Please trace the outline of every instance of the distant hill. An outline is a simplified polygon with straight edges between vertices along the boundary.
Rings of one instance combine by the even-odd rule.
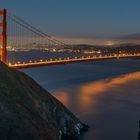
[[[77,45],[73,45],[73,49],[79,49],[88,50],[86,49],[91,50],[92,50],[95,49],[93,50],[105,49],[105,46],[102,45],[102,46],[97,45],[99,46],[95,45],[91,45],[85,44],[79,44]]]
[[[13,69],[8,67],[4,64],[0,62],[0,140],[59,140],[68,136],[75,136],[79,135],[81,131],[85,128],[85,125],[78,119],[61,103],[50,94],[46,91],[32,79],[22,72]]]
[[[140,39],[140,33],[136,33],[134,34],[130,34],[118,37],[120,38],[118,39]]]

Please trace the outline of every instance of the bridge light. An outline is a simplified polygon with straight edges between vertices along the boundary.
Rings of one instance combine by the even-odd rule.
[[[10,61],[8,64],[10,67],[12,65]]]

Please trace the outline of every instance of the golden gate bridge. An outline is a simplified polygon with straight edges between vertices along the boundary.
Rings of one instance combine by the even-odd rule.
[[[68,56],[64,58],[58,57],[60,58],[50,59],[42,59],[36,60],[22,61],[16,60],[11,62],[11,60],[9,57],[8,50],[10,49],[14,49],[15,51],[22,50],[27,51],[25,50],[30,50],[35,49],[33,50],[38,50],[53,49],[51,48],[58,49],[59,47],[59,51],[61,49],[66,50],[64,49],[69,49],[73,46],[64,43],[45,33],[41,31],[24,20],[12,14],[5,9],[1,9],[3,10],[0,10],[0,18],[1,16],[0,28],[1,32],[0,39],[1,44],[0,45],[0,60],[6,64],[10,67],[17,68],[17,69],[22,68],[26,68],[42,66],[50,65],[63,64],[80,62],[87,61],[93,61],[111,59],[125,58],[140,57],[140,53],[136,53],[130,54],[132,53],[114,54],[109,54],[97,56],[96,55],[92,56],[78,56],[80,57],[74,56],[72,57]]]

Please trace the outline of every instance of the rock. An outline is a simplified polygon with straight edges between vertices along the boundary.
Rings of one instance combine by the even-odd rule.
[[[76,117],[61,103],[49,93],[46,91],[31,78],[22,72],[16,70],[8,67],[0,61],[0,140],[59,140],[65,137],[74,137],[80,134],[80,132],[87,127]]]

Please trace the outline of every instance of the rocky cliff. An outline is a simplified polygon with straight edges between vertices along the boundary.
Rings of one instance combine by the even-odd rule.
[[[0,140],[57,140],[65,138],[71,136],[75,136],[79,135],[81,131],[85,128],[85,125],[80,121],[61,103],[50,94],[46,91],[32,79],[22,72],[13,69],[8,67],[0,62]]]

